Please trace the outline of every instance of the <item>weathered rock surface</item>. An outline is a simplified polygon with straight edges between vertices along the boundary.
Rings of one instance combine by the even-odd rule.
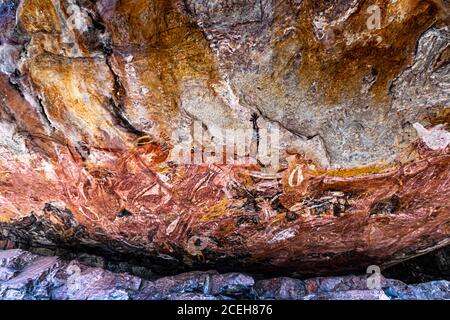
[[[125,274],[117,274],[97,268],[87,267],[76,261],[63,261],[55,257],[40,257],[21,250],[0,251],[0,299],[53,300],[192,300],[243,299],[272,300],[317,300],[321,299],[334,300],[372,300],[405,299],[416,300],[450,299],[450,282],[442,280],[409,286],[399,281],[382,278],[380,289],[368,289],[366,276],[351,276],[328,278],[315,278],[304,280],[289,278],[279,278],[263,280],[256,280],[250,276],[237,273],[219,274],[215,271],[186,273],[171,277],[166,277],[153,281],[149,281]]]
[[[230,1],[132,0],[122,1],[0,0],[0,238],[31,245],[79,249],[105,255],[133,257],[166,273],[206,268],[305,275],[361,271],[373,263],[385,267],[444,246],[450,242],[449,67],[449,2],[437,0],[326,0],[242,0]],[[178,163],[172,151],[183,145],[188,156],[223,144],[228,156],[226,164]],[[251,140],[245,156],[253,162],[244,164],[233,146],[222,141],[224,129],[248,130],[237,138]],[[257,157],[265,145],[263,130],[280,128],[279,143],[273,146],[281,161],[272,167],[265,157]],[[190,133],[195,130],[195,121],[201,121],[203,141],[190,142]]]

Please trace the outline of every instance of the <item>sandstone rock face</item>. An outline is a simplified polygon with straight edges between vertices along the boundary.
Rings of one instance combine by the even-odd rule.
[[[449,281],[436,281],[409,286],[399,281],[381,278],[379,289],[368,289],[366,276],[352,276],[329,278],[315,278],[304,280],[289,278],[279,278],[263,280],[255,280],[250,276],[238,273],[220,274],[214,271],[186,273],[171,277],[165,277],[152,281],[145,280],[125,274],[116,274],[97,268],[88,267],[76,261],[62,261],[55,257],[40,257],[21,250],[0,251],[0,299],[51,300],[216,300],[252,299],[261,300],[372,300],[421,300],[450,299]]]
[[[163,273],[205,268],[291,274],[324,274],[365,269],[369,265],[388,266],[444,246],[450,242],[449,67],[449,13],[446,1],[389,0],[289,0],[184,1],[178,0],[79,0],[1,0],[0,9],[0,238],[30,245],[88,250],[117,257],[133,257]]]

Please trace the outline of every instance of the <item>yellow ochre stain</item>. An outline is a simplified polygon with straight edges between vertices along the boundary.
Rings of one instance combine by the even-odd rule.
[[[205,209],[205,214],[201,217],[200,221],[203,222],[208,222],[212,220],[216,219],[222,216],[225,212],[228,203],[228,199],[224,199],[219,202],[219,203],[215,205]]]
[[[317,175],[321,175],[323,174],[329,176],[345,178],[370,175],[373,174],[384,173],[398,168],[396,166],[388,165],[382,166],[370,166],[353,168],[343,169],[331,170],[320,173]]]
[[[276,216],[272,218],[271,222],[272,224],[283,221],[285,219],[286,215],[286,213],[281,213]]]
[[[0,222],[7,223],[12,221],[15,216],[12,212],[6,209],[2,209],[4,210],[0,211]]]

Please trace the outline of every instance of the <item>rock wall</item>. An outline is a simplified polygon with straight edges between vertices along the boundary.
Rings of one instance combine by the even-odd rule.
[[[0,238],[31,245],[88,250],[110,256],[139,258],[147,265],[172,273],[200,268],[294,274],[326,274],[363,270],[374,263],[384,268],[450,243],[449,98],[449,14],[447,1],[387,0],[280,1],[276,0],[197,1],[165,0],[77,0],[2,0],[0,4]],[[234,144],[226,140],[226,130],[235,130]],[[249,142],[245,150],[237,150],[237,140]],[[173,150],[184,151],[184,162]],[[270,157],[264,156],[270,139]],[[267,139],[267,131],[279,134]]]

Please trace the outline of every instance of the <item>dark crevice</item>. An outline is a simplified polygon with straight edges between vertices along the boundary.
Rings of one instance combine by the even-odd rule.
[[[118,121],[118,125],[136,136],[145,136],[147,133],[135,127],[127,118],[124,113],[123,100],[126,94],[126,90],[123,85],[119,75],[115,71],[115,69],[111,60],[113,55],[113,49],[112,40],[108,32],[106,25],[96,7],[96,1],[90,1],[86,2],[82,1],[77,1],[77,4],[85,9],[87,14],[90,18],[92,23],[88,31],[84,33],[84,36],[88,42],[89,46],[92,50],[99,50],[104,55],[106,64],[113,77],[113,96],[109,99],[107,107],[112,114]]]
[[[122,209],[117,215],[118,218],[124,218],[133,216],[133,213],[130,211],[126,209]]]
[[[254,134],[256,139],[257,147],[257,151],[259,151],[260,139],[260,130],[257,122],[259,117],[260,116],[256,113],[253,113],[250,120],[252,123]]]
[[[37,97],[37,101],[39,106],[39,111],[47,125],[53,130],[51,131],[55,131],[56,129],[53,125],[48,115],[47,114],[45,107],[43,103],[43,100],[39,97]]]
[[[400,209],[401,203],[400,199],[397,195],[393,195],[393,196],[387,199],[382,200],[373,204],[372,205],[369,211],[370,216],[371,215],[384,214],[394,214]]]
[[[281,127],[283,129],[297,137],[305,141],[308,141],[313,139],[317,137],[321,140],[323,148],[323,150],[325,153],[327,161],[330,161],[330,155],[328,151],[327,147],[322,137],[319,133],[315,133],[311,135],[304,135],[294,130],[292,130],[288,128],[279,120],[272,119],[263,112],[259,107],[255,105],[254,107],[255,107],[259,114],[262,118],[269,122],[275,123]]]
[[[16,77],[19,77],[17,70],[16,71],[16,72],[8,78],[8,81],[11,86],[19,93],[22,98],[25,98],[24,93],[23,95],[22,89],[20,86],[20,85],[16,79]]]
[[[112,109],[114,116],[115,116],[119,119],[121,127],[138,136],[145,136],[148,134],[143,131],[140,130],[133,126],[123,114],[123,109],[122,105],[118,105],[115,100],[112,97],[110,100],[110,105]]]
[[[22,77],[23,77],[17,68],[8,78],[9,83],[19,94],[24,100],[26,97],[24,93],[24,89],[22,81]],[[38,105],[38,111],[41,115],[45,123],[52,131],[56,130],[46,112],[45,106],[44,106],[42,98],[34,95],[31,95]],[[24,44],[22,46],[20,55],[22,58],[27,56],[28,52],[28,46],[30,42],[28,41]]]
[[[447,246],[429,253],[406,261],[386,269],[382,273],[385,277],[399,280],[408,284],[420,283],[438,280],[450,280],[450,245]]]
[[[113,49],[110,37],[109,38],[101,43],[101,49],[106,58],[105,60],[108,67],[113,77],[113,97],[110,99],[109,104],[111,108],[114,115],[119,121],[119,125],[133,134],[140,136],[144,136],[148,134],[132,125],[130,121],[125,117],[123,110],[123,99],[126,94],[126,90],[123,85],[119,75],[115,71],[114,67],[111,61],[111,58],[113,54]],[[94,27],[99,29],[100,32],[105,32],[106,28],[103,22],[99,20],[100,18],[95,19],[94,15],[90,14]]]

